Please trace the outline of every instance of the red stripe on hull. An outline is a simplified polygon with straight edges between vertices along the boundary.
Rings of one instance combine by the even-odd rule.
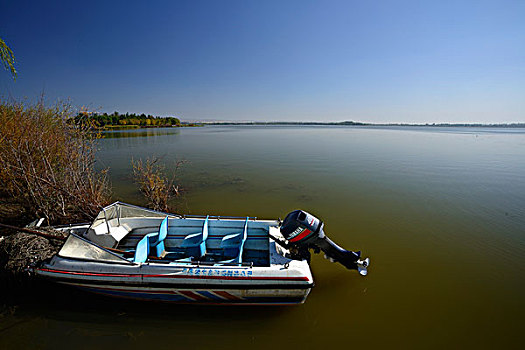
[[[134,293],[157,294],[176,294],[179,292],[175,290],[163,290],[157,291],[153,290],[135,289],[129,289],[117,288],[102,286],[95,286],[83,284],[66,282],[67,285],[75,286],[75,287],[95,289],[109,291],[114,291]]]
[[[214,291],[214,293],[228,300],[240,300],[237,297],[227,292],[223,291]]]
[[[182,294],[187,297],[191,298],[196,301],[203,301],[208,300],[208,299],[196,293],[189,291],[178,291],[178,293]]]
[[[204,276],[182,275],[161,275],[151,274],[147,275],[139,274],[117,274],[101,273],[79,272],[59,270],[49,269],[45,268],[36,269],[38,270],[46,272],[76,275],[92,276],[111,277],[144,277],[167,278],[197,279],[205,279],[228,280],[275,280],[279,281],[283,280],[290,281],[308,281],[308,278],[304,276],[302,277],[281,277],[259,276],[242,277],[240,276]]]

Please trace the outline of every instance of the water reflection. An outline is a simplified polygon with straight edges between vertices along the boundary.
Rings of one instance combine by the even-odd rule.
[[[101,133],[102,137],[106,139],[121,138],[149,137],[171,135],[176,135],[180,133],[180,130],[177,128],[143,128],[139,129],[135,129],[113,130],[105,131]]]

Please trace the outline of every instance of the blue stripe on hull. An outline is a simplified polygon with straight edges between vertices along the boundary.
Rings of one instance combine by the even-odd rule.
[[[195,303],[218,304],[247,304],[251,305],[262,304],[289,305],[296,304],[300,304],[304,302],[304,297],[298,297],[288,298],[286,297],[246,297],[242,299],[234,300],[226,300],[208,291],[191,291],[201,295],[208,299],[199,300],[197,301],[189,297],[176,293],[153,293],[117,290],[111,290],[100,288],[80,286],[75,286],[81,289],[90,292],[102,295],[131,299],[147,301],[157,301],[181,303]]]
[[[79,287],[80,289],[91,292],[104,295],[118,297],[142,300],[158,301],[181,302],[187,302],[191,300],[186,297],[178,294],[163,294],[157,293],[153,294],[149,293],[129,292],[112,290],[108,290],[96,288],[88,287]]]
[[[206,291],[195,291],[198,293],[209,299],[219,301],[224,301],[224,299],[210,292]]]

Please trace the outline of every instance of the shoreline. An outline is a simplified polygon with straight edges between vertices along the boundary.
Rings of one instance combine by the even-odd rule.
[[[420,124],[398,123],[365,123],[348,121],[338,122],[237,122],[230,121],[226,122],[201,122],[202,126],[213,125],[249,125],[272,126],[284,126],[288,125],[295,126],[352,126],[375,127],[427,127],[431,128],[436,127],[470,127],[493,128],[525,128],[525,123],[507,123],[497,124],[467,123],[434,123]],[[181,125],[185,123],[182,121]]]
[[[203,124],[195,123],[188,123],[190,124],[172,125],[154,125],[156,126],[146,125],[107,125],[103,127],[96,128],[96,130],[103,131],[121,130],[136,129],[145,129],[166,128],[170,128],[193,127],[201,127],[205,126]]]

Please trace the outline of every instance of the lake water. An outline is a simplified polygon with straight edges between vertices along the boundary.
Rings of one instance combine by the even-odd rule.
[[[69,290],[70,298],[33,299],[21,304],[14,314],[0,319],[0,348],[63,348],[70,345],[75,348],[178,349],[198,349],[235,348],[266,349],[274,347],[318,349],[333,345],[342,348],[518,348],[523,339],[525,312],[525,129],[453,128],[386,128],[315,126],[208,126],[199,128],[133,130],[110,132],[100,143],[99,166],[109,167],[116,199],[139,204],[144,204],[132,182],[130,160],[157,156],[170,170],[177,160],[187,161],[178,175],[186,194],[177,203],[178,213],[254,216],[262,218],[283,218],[289,211],[299,208],[309,211],[324,221],[326,234],[346,249],[359,250],[372,259],[369,275],[364,278],[316,255],[311,260],[316,284],[305,304],[291,307],[212,307],[147,304],[95,297]]]

